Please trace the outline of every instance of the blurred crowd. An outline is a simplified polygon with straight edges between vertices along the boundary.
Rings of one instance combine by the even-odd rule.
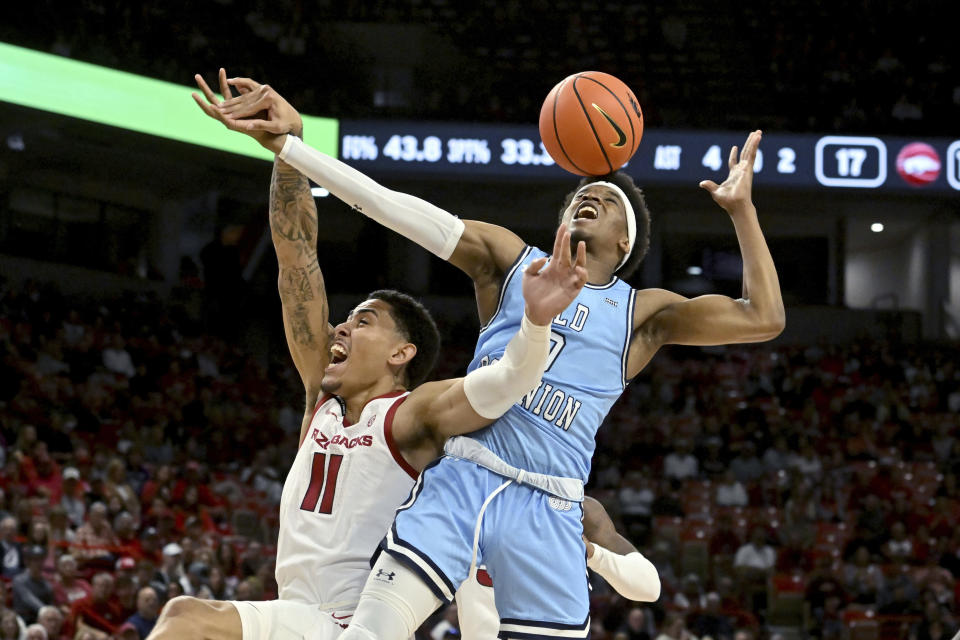
[[[0,556],[0,638],[120,638],[127,640],[146,637],[164,601],[181,594],[215,598],[267,599],[276,596],[273,562],[279,497],[302,415],[302,389],[285,361],[264,366],[242,349],[215,337],[183,334],[159,300],[139,293],[103,303],[67,301],[54,288],[30,282],[21,287],[0,286]]]
[[[881,638],[951,638],[958,629],[955,607],[960,575],[960,492],[957,481],[960,470],[960,349],[955,345],[904,345],[874,340],[841,347],[822,344],[799,347],[738,347],[719,349],[673,349],[658,355],[617,406],[600,433],[589,492],[603,502],[617,523],[657,566],[664,586],[661,601],[637,614],[608,590],[594,589],[595,638],[646,637],[630,630],[630,615],[668,625],[679,613],[692,635],[729,638],[738,630],[752,634],[799,626],[819,638],[839,638],[855,627],[873,627]]]
[[[819,638],[839,638],[854,626],[872,625],[887,637],[948,638],[957,630],[956,601],[960,561],[960,432],[960,349],[955,345],[908,345],[875,341],[848,345],[758,346],[715,349],[674,348],[658,355],[614,409],[601,432],[588,492],[603,503],[621,531],[658,566],[663,586],[659,602],[641,606],[625,601],[595,576],[592,594],[593,640],[709,638],[747,640],[776,636],[778,629],[802,628]],[[273,570],[280,490],[296,445],[303,399],[295,371],[281,351],[265,364],[235,341],[187,332],[161,300],[140,293],[98,302],[66,298],[50,285],[0,285],[0,638],[145,638],[165,600],[181,594],[220,599],[263,599],[277,596]],[[423,627],[423,638],[455,637],[457,616],[449,609]]]
[[[946,135],[943,127],[960,113],[960,79],[952,50],[951,22],[939,19],[919,0],[843,0],[839,2],[690,1],[670,4],[520,0],[486,0],[466,4],[443,0],[322,2],[215,0],[203,3],[97,0],[66,4],[40,0],[23,7],[0,26],[0,40],[183,84],[192,84],[193,73],[213,74],[217,66],[273,84],[304,112],[337,117],[402,117],[460,120],[534,122],[549,88],[569,73],[592,69],[616,74],[636,90],[649,126],[816,131],[863,131]],[[402,61],[396,58],[397,45],[406,52]]]

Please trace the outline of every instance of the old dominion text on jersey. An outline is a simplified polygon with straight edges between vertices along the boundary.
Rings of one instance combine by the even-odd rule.
[[[469,436],[478,441],[513,466],[529,471],[587,480],[596,432],[609,410],[626,386],[626,355],[632,330],[634,290],[622,280],[614,279],[605,285],[586,285],[571,305],[553,320],[547,369],[539,385],[490,426]],[[529,246],[520,256],[505,278],[497,311],[481,332],[469,371],[501,358],[508,342],[519,329],[525,304],[522,295],[522,274],[528,262],[548,254]]]

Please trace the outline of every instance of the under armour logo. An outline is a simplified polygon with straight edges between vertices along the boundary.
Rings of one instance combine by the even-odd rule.
[[[385,578],[385,581],[392,582],[395,576],[395,572],[387,572],[382,569],[378,569],[378,572],[374,578],[381,579]]]

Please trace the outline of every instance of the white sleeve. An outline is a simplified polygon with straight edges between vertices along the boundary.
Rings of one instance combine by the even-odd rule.
[[[307,145],[297,137],[288,134],[278,157],[326,189],[335,196],[359,212],[413,241],[444,260],[448,259],[456,247],[463,232],[464,224],[459,218],[419,198],[387,189],[357,170]]]
[[[520,329],[509,342],[501,359],[489,365],[478,368],[468,373],[464,380],[464,393],[476,413],[488,419],[498,418],[527,393],[538,386],[545,369],[549,352],[550,326],[534,325],[524,313]]]
[[[630,600],[641,602],[655,602],[660,598],[661,585],[658,573],[654,565],[639,552],[633,552],[626,555],[614,553],[593,542],[594,554],[587,560],[587,565],[602,577],[620,594]]]

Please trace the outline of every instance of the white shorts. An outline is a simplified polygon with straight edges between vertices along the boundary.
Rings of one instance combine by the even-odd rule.
[[[312,605],[290,600],[272,600],[268,601],[230,601],[240,615],[242,630],[242,640],[303,640],[308,637],[312,640],[333,640],[339,637],[351,619],[355,606],[347,608],[334,606]]]

